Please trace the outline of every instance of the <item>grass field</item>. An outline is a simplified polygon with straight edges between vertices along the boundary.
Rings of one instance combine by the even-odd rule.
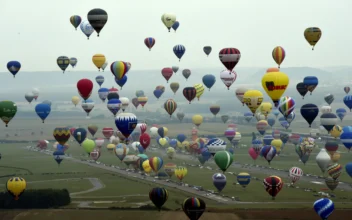
[[[115,206],[119,207],[132,206],[136,204],[149,202],[148,191],[157,184],[141,181],[143,180],[123,176],[104,170],[65,160],[58,166],[52,157],[38,152],[31,152],[22,148],[27,145],[35,145],[36,141],[31,144],[1,144],[2,158],[0,162],[0,176],[14,174],[24,177],[28,183],[27,188],[66,188],[72,193],[88,190],[93,187],[87,178],[98,178],[105,187],[98,190],[71,197],[73,202],[69,207],[77,207],[79,201],[111,201],[108,203],[96,203],[93,207],[110,207]],[[313,202],[317,199],[312,192],[305,192],[302,188],[311,188],[317,191],[327,186],[301,181],[297,183],[300,188],[283,188],[276,200],[272,200],[263,187],[262,181],[268,174],[249,168],[238,168],[230,167],[227,171],[236,173],[247,172],[260,180],[253,179],[245,190],[238,185],[234,185],[237,176],[227,174],[227,185],[221,194],[238,197],[244,202],[258,202],[251,204],[238,204],[234,206],[228,206],[205,199],[208,207],[227,208],[259,208],[263,209],[282,208],[311,208]],[[271,163],[270,167],[287,170],[293,166],[298,166],[306,173],[322,175],[320,170],[315,161],[319,149],[315,149],[306,165],[298,161],[298,157],[294,150],[294,145],[287,144],[279,157],[275,157]],[[188,175],[184,178],[183,182],[195,185],[200,185],[207,189],[215,190],[211,178],[214,173],[219,171],[204,169],[197,167],[188,167]],[[40,139],[52,139],[52,131],[55,126],[70,125],[68,121],[62,121],[58,124],[50,123],[43,124],[45,133],[42,137],[38,132],[34,136],[30,135],[30,130],[22,130],[18,139],[33,141]],[[190,156],[177,155],[171,161],[162,150],[157,152],[151,151],[145,152],[149,156],[161,156],[165,163],[172,162],[181,166],[183,162],[199,165],[198,161]],[[248,156],[248,148],[235,149],[234,162],[269,166],[264,159],[259,157],[255,162]],[[170,197],[165,207],[172,209],[180,208],[179,202],[191,195],[169,187]],[[217,123],[204,123],[199,130],[199,134],[222,134],[228,125]],[[343,202],[352,202],[351,193],[335,190],[335,196],[336,208],[350,208],[351,204]],[[169,132],[169,138],[179,133],[190,134],[193,125],[189,124],[167,125]],[[99,162],[125,167],[115,155],[109,152],[104,147]],[[82,148],[71,138],[70,147],[66,152],[77,158],[87,158]],[[75,123],[86,127],[89,123],[97,124],[100,128],[108,126],[115,127],[112,120],[110,124],[83,119]],[[351,161],[351,156],[341,144],[339,149],[341,156],[339,163],[344,166],[347,162]],[[248,134],[254,131],[252,126],[240,125],[237,129],[243,134]],[[351,179],[344,171],[339,180],[352,184]],[[240,143],[250,146],[251,137],[243,137]],[[24,123],[24,129],[30,129],[35,122],[29,121]],[[216,165],[210,160],[204,165],[217,169]],[[309,129],[296,128],[298,132],[309,132]],[[281,176],[284,182],[289,182],[288,176]],[[0,178],[0,184],[5,184],[7,178]],[[19,125],[15,123],[11,127],[14,132]],[[42,124],[34,129],[40,131]],[[101,132],[98,131],[97,137],[102,137]],[[144,212],[141,216],[149,216]],[[165,219],[161,215],[159,219]],[[155,144],[155,139],[151,142]]]

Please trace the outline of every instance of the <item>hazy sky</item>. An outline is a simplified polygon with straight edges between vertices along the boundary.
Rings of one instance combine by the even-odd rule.
[[[237,67],[259,66],[268,67],[276,65],[271,54],[273,48],[278,45],[283,46],[287,55],[282,67],[297,66],[308,66],[317,67],[328,66],[349,65],[351,61],[350,52],[352,48],[350,42],[352,35],[351,26],[352,0],[299,0],[293,1],[271,0],[223,0],[219,1],[201,0],[180,0],[176,1],[154,0],[149,1],[141,0],[120,1],[110,0],[62,0],[58,1],[40,0],[1,0],[0,11],[0,18],[2,22],[0,68],[0,72],[7,72],[6,63],[10,60],[17,60],[21,62],[23,71],[59,71],[56,61],[57,57],[61,55],[78,58],[77,70],[96,70],[91,59],[94,54],[99,53],[105,54],[109,62],[120,60],[131,62],[133,69],[161,69],[168,66],[179,65],[181,69],[186,68],[219,68],[219,72],[224,69],[218,57],[219,50],[225,47],[236,47],[241,51],[242,57]],[[107,11],[109,18],[99,37],[93,32],[89,41],[79,28],[76,32],[69,21],[70,15],[80,15],[85,21],[88,11],[94,8],[101,8]],[[321,38],[314,51],[304,38],[303,34],[305,27],[316,26],[320,27],[323,33]],[[180,26],[176,33],[169,33],[161,20],[161,15],[166,12],[176,13]],[[171,49],[177,44],[183,44],[186,48],[186,52],[180,63]],[[151,36],[156,39],[156,44],[150,53],[144,43],[144,38]],[[202,48],[206,45],[212,46],[213,50],[209,57],[204,54]]]

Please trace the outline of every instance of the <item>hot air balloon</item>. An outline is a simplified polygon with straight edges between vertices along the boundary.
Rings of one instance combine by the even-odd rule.
[[[53,132],[53,135],[55,139],[59,144],[64,145],[65,145],[65,143],[69,140],[70,136],[70,131],[68,127],[56,127]]]
[[[259,106],[260,106],[263,100],[263,95],[260,91],[256,90],[249,90],[245,92],[243,96],[243,103],[245,103],[249,109],[250,109],[253,114],[254,116],[254,114]]]
[[[179,60],[179,62],[185,53],[186,49],[183,45],[180,44],[173,47],[173,49],[174,53]]]
[[[99,84],[100,88],[101,86],[104,82],[105,79],[103,78],[105,77],[100,75],[95,78],[96,82]]]
[[[322,33],[322,31],[317,27],[308,27],[310,28],[306,28],[304,32],[304,36],[307,42],[312,46],[312,50],[314,50],[315,45],[317,44],[321,37]]]
[[[196,197],[193,197],[185,199],[182,205],[182,208],[184,212],[190,220],[197,220],[201,217],[204,212],[206,208],[206,204],[205,203],[202,199]]]
[[[256,127],[258,131],[261,135],[264,135],[268,127],[269,126],[267,121],[265,120],[261,120],[257,123]]]
[[[230,74],[239,61],[241,57],[241,55],[240,51],[236,48],[223,48],[219,53],[219,58],[222,63],[229,71]]]
[[[16,61],[9,61],[7,64],[7,68],[11,74],[13,74],[14,79],[15,77],[15,76],[19,71],[21,69],[21,65],[20,62]]]
[[[73,69],[75,67],[78,61],[77,58],[73,57],[72,56],[69,60],[69,62]]]
[[[166,26],[170,33],[170,30],[172,26],[176,21],[176,15],[175,15],[171,13],[164,13],[161,18],[161,20],[165,26]]]
[[[347,95],[350,91],[350,88],[351,87],[348,86],[344,87],[344,90]]]
[[[129,70],[128,63],[121,61],[115,61],[110,65],[110,69],[111,73],[115,76],[117,80],[121,80]]]
[[[172,24],[172,28],[175,32],[176,34],[176,30],[178,29],[180,23],[178,22],[180,21],[175,21],[173,25]]]
[[[278,68],[280,68],[281,63],[284,61],[286,53],[283,47],[279,46],[278,46],[274,48],[272,52],[272,56],[274,60],[278,65]]]
[[[321,125],[328,131],[328,134],[337,123],[337,116],[333,113],[325,113],[321,115],[320,120]]]
[[[41,119],[44,124],[44,122],[45,120],[50,113],[51,111],[51,107],[47,104],[46,104],[41,103],[36,105],[35,110],[37,114]]]
[[[162,76],[166,79],[166,80],[168,84],[169,79],[171,78],[173,74],[173,70],[170,68],[163,68],[161,71]]]
[[[141,134],[145,133],[147,129],[147,124],[145,123],[138,123],[136,126],[135,131],[139,132]]]
[[[350,162],[346,164],[345,169],[347,173],[351,178],[352,176],[352,163]]]
[[[183,112],[178,112],[177,115],[177,117],[180,121],[181,123],[185,115]]]
[[[162,206],[163,206],[168,199],[169,194],[167,190],[163,188],[156,187],[156,188],[151,189],[151,191],[149,193],[149,197],[150,199],[160,212]]]
[[[105,25],[108,19],[108,15],[105,10],[97,8],[90,10],[87,15],[88,20],[91,25],[97,33],[98,38],[99,36],[99,34]]]
[[[132,104],[135,106],[136,110],[139,105],[138,98],[133,98],[132,100]]]
[[[115,121],[116,126],[118,129],[127,140],[128,138],[135,128],[137,124],[137,118],[134,114],[130,113],[121,113],[116,116]]]
[[[191,70],[187,69],[185,69],[182,71],[182,76],[183,74],[184,78],[186,78],[187,81],[188,79],[191,74]]]
[[[235,92],[236,96],[240,102],[244,105],[243,98],[243,97],[246,91],[247,93],[248,89],[240,87],[241,88],[236,89]]]
[[[318,84],[318,78],[314,76],[308,76],[304,78],[303,83],[306,88],[310,93],[311,95],[313,91],[314,91]]]
[[[301,107],[300,112],[302,116],[307,122],[309,125],[310,128],[311,126],[311,125],[317,116],[319,112],[319,108],[314,104],[305,104]]]
[[[337,180],[332,179],[334,178],[328,177],[326,179],[325,177],[325,182],[328,188],[333,191],[334,190],[336,189],[339,183],[339,181]]]
[[[224,123],[226,123],[228,121],[229,117],[228,115],[223,115],[222,114],[221,119],[223,122]]]
[[[301,177],[303,176],[303,172],[302,169],[301,169],[298,167],[294,167],[290,168],[289,172],[289,176],[291,180],[292,184],[295,184],[300,178]]]
[[[208,57],[211,52],[212,50],[212,47],[210,46],[204,46],[203,49],[204,52]]]
[[[267,192],[268,192],[270,196],[271,194],[273,201],[277,195],[281,190],[284,184],[280,177],[276,176],[268,176],[270,177],[266,177],[263,181],[264,186]]]
[[[203,120],[203,117],[202,116],[197,114],[198,115],[194,115],[192,118],[192,120],[193,124],[194,124],[198,127],[202,124]]]
[[[170,85],[171,90],[174,92],[175,95],[176,93],[179,88],[179,83],[177,82],[172,82]]]
[[[168,99],[164,104],[164,108],[169,115],[170,115],[170,119],[172,115],[173,114],[177,107],[177,103],[172,99]]]
[[[328,94],[324,96],[324,99],[330,106],[334,100],[334,95],[332,94]]]
[[[148,145],[149,147],[150,141],[150,137],[148,133],[144,133],[140,135],[139,141],[141,145],[144,149],[144,150],[147,149]]]
[[[157,172],[162,168],[163,164],[163,162],[162,158],[158,157],[151,157],[149,160],[149,164],[152,169],[155,173],[159,173]]]
[[[86,138],[82,143],[83,144],[81,144],[83,148],[86,152],[86,154],[87,152],[89,156],[90,154],[94,149],[96,146],[94,141],[90,139]]]
[[[341,122],[345,116],[346,116],[347,112],[344,108],[338,108],[336,111],[336,115],[340,118]]]
[[[57,58],[57,64],[63,72],[63,74],[68,66],[69,66],[70,62],[69,58],[66,56],[61,56]]]
[[[95,105],[94,101],[90,99],[86,99],[88,100],[84,100],[86,101],[81,103],[82,108],[87,114],[88,117],[90,112],[91,112]]]
[[[77,28],[80,24],[82,20],[80,16],[78,15],[74,15],[70,17],[70,22],[75,28],[77,31]]]
[[[198,100],[198,102],[200,98],[204,92],[204,88],[203,84],[195,84],[194,87],[196,90],[196,96]]]
[[[278,107],[279,102],[280,98],[284,93],[289,83],[289,78],[285,73],[279,72],[268,72],[263,76],[262,81],[262,86],[268,95],[272,100],[274,103],[275,107]]]
[[[219,173],[215,173],[212,177],[213,183],[213,185],[217,188],[218,192],[221,192],[224,188],[226,185],[226,176],[223,174]]]
[[[93,89],[93,82],[91,80],[87,79],[82,79],[77,82],[77,86],[78,92],[83,99],[86,100],[89,98]]]
[[[148,97],[145,96],[141,96],[137,98],[138,102],[142,107],[143,109],[144,107],[144,106],[147,102],[148,101]]]
[[[27,100],[29,104],[33,101],[34,97],[35,96],[31,93],[26,93],[25,96],[26,101]]]
[[[202,79],[203,83],[209,90],[210,92],[211,87],[215,84],[216,80],[215,76],[211,74],[206,74],[208,75],[204,75]]]
[[[105,88],[100,88],[98,91],[99,98],[104,102],[105,102],[106,98],[107,98],[109,93],[109,89]]]
[[[176,74],[179,68],[178,66],[172,66],[172,69],[175,74]]]
[[[193,87],[185,87],[183,90],[183,94],[185,98],[189,101],[189,104],[191,104],[191,102],[196,96],[196,89]]]
[[[100,128],[98,126],[93,124],[89,124],[88,126],[88,130],[89,132],[92,136],[93,138],[94,136],[98,130]]]
[[[121,108],[123,111],[124,112],[127,108],[128,107],[130,102],[128,98],[126,97],[120,97],[119,99],[121,102]]]
[[[6,189],[9,194],[14,197],[15,200],[18,200],[19,198],[24,192],[26,188],[26,180],[21,177],[11,177],[6,183]]]
[[[89,40],[90,35],[94,32],[94,30],[90,23],[88,23],[90,22],[86,20],[82,22],[81,21],[80,27],[81,31],[86,35],[88,40]]]
[[[234,82],[235,82],[237,77],[237,73],[234,71],[222,70],[224,71],[220,72],[220,78],[225,85],[228,89],[229,91],[229,89]]]
[[[104,55],[102,54],[95,54],[92,58],[92,60],[94,64],[98,69],[100,72],[101,67],[103,66],[106,61],[106,59]]]
[[[186,167],[178,166],[179,167],[175,168],[174,175],[175,173],[176,178],[180,180],[181,182],[186,175],[187,175],[188,171]]]
[[[276,148],[270,145],[267,145],[263,147],[262,148],[260,152],[260,155],[265,158],[268,161],[269,165],[270,163],[274,157],[275,157],[277,153]]]
[[[286,120],[287,120],[289,114],[290,115],[292,113],[295,107],[295,102],[293,98],[286,96],[280,98],[278,106],[279,111],[280,111]]]
[[[335,180],[337,180],[340,176],[342,172],[342,166],[339,164],[336,163],[328,165],[327,170],[327,171],[329,175],[330,176]]]
[[[87,136],[87,130],[83,128],[78,128],[73,132],[73,136],[77,142],[81,145],[86,138]]]
[[[340,135],[342,132],[342,127],[337,125],[335,125],[330,131],[330,135],[335,138],[341,137],[340,136]]]
[[[218,114],[220,110],[220,106],[218,105],[211,105],[209,109],[210,109],[210,111],[214,116],[214,117]]]
[[[243,172],[242,172],[238,174],[237,177],[237,182],[244,188],[246,188],[250,182],[251,181],[251,177],[250,174]]]
[[[155,38],[151,37],[147,37],[149,38],[145,38],[144,43],[149,49],[150,52],[152,50],[150,49],[154,46],[155,42]]]
[[[39,89],[38,88],[34,88],[32,89],[32,93],[33,95],[35,100],[37,100],[39,95]]]
[[[352,110],[351,111],[352,108],[352,95],[346,95],[343,99],[344,104],[350,109],[350,113]]]
[[[214,160],[218,167],[224,172],[225,172],[232,163],[233,161],[233,154],[230,153],[226,151],[217,151],[214,156]]]

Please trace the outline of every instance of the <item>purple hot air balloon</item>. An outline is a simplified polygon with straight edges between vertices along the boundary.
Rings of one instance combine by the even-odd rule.
[[[219,192],[221,192],[224,188],[226,185],[226,176],[223,174],[219,173],[215,173],[212,177],[214,186],[216,187]]]

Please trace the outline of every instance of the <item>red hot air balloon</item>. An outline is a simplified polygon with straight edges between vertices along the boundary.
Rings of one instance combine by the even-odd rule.
[[[183,94],[185,98],[189,101],[189,104],[191,104],[191,102],[196,96],[196,89],[193,87],[187,87],[183,89]]]
[[[110,127],[104,127],[102,130],[102,132],[105,138],[109,139],[114,133],[114,129]]]
[[[77,128],[72,127],[71,129],[70,127],[70,133],[73,137],[73,134],[76,129]]]
[[[223,65],[230,71],[232,71],[239,61],[241,57],[241,54],[239,50],[235,48],[223,48],[219,53],[219,58]]]
[[[84,100],[87,100],[90,96],[93,89],[93,82],[91,80],[87,79],[82,79],[77,82],[77,88],[80,95]]]
[[[168,84],[168,81],[171,77],[173,75],[173,71],[172,68],[163,68],[161,72],[163,76],[167,81]]]
[[[147,37],[149,38],[145,38],[144,42],[145,44],[149,49],[150,52],[152,50],[150,49],[154,46],[155,42],[155,39],[152,37]]]
[[[148,133],[144,133],[140,135],[139,141],[142,147],[145,149],[149,146],[151,138],[150,140],[150,137]]]
[[[264,186],[267,192],[271,195],[273,200],[274,200],[276,196],[281,190],[283,186],[283,183],[280,177],[276,176],[270,176],[266,178],[263,181]]]

